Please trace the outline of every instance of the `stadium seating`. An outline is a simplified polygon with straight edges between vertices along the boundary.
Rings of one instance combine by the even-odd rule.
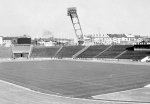
[[[114,58],[118,55],[122,53],[122,52],[126,50],[126,48],[132,46],[130,45],[112,45],[110,48],[98,56],[96,57],[99,58]]]
[[[140,60],[145,57],[148,56],[150,56],[150,52],[146,51],[127,51],[119,57],[116,59],[129,59],[136,60]]]
[[[109,46],[103,45],[93,45],[95,46],[91,46],[85,51],[78,56],[78,58],[92,58],[97,55],[108,47]]]
[[[59,50],[60,46],[56,46],[52,47],[54,46],[50,47],[41,47],[43,46],[39,47],[41,46],[35,46],[37,47],[34,46],[31,53],[30,57],[33,58],[38,58],[43,57],[44,58],[49,57],[47,58],[52,58],[58,50]]]
[[[122,59],[126,59],[139,60],[147,56],[150,56],[150,52],[146,51],[138,51],[128,50],[128,47],[131,47],[131,45],[111,45],[113,46],[105,45],[93,45],[95,46],[90,46],[83,52],[76,57],[79,58],[94,58],[92,57],[99,58],[109,58],[109,59],[113,58]],[[34,46],[32,49],[30,56],[30,58],[51,58],[55,56],[57,58],[73,58],[71,57],[80,51],[86,47],[84,46],[62,46],[64,47],[58,46],[45,47],[41,46]],[[12,52],[16,52],[17,53],[21,51],[29,51],[29,46],[19,47],[21,46],[13,47],[2,47],[1,45],[0,50],[0,58],[11,58],[12,54]]]
[[[6,47],[0,46],[0,58],[11,58],[12,54],[11,47]]]
[[[85,47],[86,46],[64,46],[60,51],[55,57],[59,58],[63,58],[61,57],[66,58],[70,58],[79,51]]]

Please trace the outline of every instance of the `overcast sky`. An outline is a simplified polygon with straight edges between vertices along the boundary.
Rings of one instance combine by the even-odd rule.
[[[0,35],[4,34],[5,35],[18,35],[25,34],[30,35],[34,37],[41,36],[43,32],[43,31],[48,30],[52,32],[54,36],[59,37],[57,36],[64,37],[75,37],[75,33],[71,22],[70,17],[67,16],[67,8],[70,7],[77,7],[77,11],[80,21],[82,28],[84,34],[97,33],[125,33],[141,35],[150,35],[150,0],[0,0]]]

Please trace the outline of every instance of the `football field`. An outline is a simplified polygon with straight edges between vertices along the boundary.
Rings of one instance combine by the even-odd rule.
[[[127,64],[123,64],[96,62],[77,61],[61,60],[47,60],[43,61],[32,61],[4,62],[0,63],[0,79],[3,80],[35,90],[46,93],[59,95],[72,97],[85,98],[90,98],[91,96],[120,91],[125,90],[133,89],[142,87],[150,83],[150,65]]]

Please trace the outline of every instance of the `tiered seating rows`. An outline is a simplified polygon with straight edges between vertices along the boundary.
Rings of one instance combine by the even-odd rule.
[[[117,58],[120,59],[127,59],[140,60],[145,57],[148,56],[150,56],[150,52],[146,51],[128,51],[119,57]]]
[[[136,60],[141,59],[147,56],[150,56],[150,52],[144,51],[130,51],[125,49],[132,46],[130,45],[114,45],[112,46],[107,50],[98,56],[96,57],[99,58],[113,58],[120,54],[121,53],[126,50],[127,51],[116,59],[134,59]],[[60,46],[54,47],[33,47],[33,49],[31,53],[31,57],[33,58],[44,57],[54,57],[54,56],[59,49],[60,49]],[[63,47],[60,51],[56,56],[58,58],[62,57],[66,58],[70,58],[75,54],[84,48],[86,46],[63,46]],[[91,46],[85,51],[78,56],[78,58],[92,58],[97,55],[103,51],[108,47],[110,46],[100,45],[96,45],[98,46]],[[0,54],[1,55],[0,57],[8,56],[7,57],[9,56],[7,55],[2,55]],[[9,57],[11,55],[10,53]],[[5,53],[4,51],[3,53]]]
[[[112,46],[107,50],[103,53],[98,56],[97,58],[114,58],[118,55],[122,53],[122,52],[126,50],[127,47],[130,47],[130,45],[114,45]]]
[[[85,51],[78,56],[78,58],[92,58],[97,55],[108,47],[109,46],[103,45],[94,45],[96,46],[91,46]]]
[[[30,58],[31,57],[32,58],[45,57],[45,58],[48,57],[52,57],[50,58],[54,57],[55,53],[57,52],[60,47],[33,47],[31,54]]]
[[[61,50],[56,56],[58,58],[62,58],[62,57],[66,58],[70,58],[79,51],[83,49],[85,46],[64,46]]]

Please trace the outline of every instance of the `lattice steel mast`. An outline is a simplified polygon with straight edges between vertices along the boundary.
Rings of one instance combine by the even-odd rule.
[[[84,39],[83,34],[79,20],[77,13],[77,11],[75,7],[70,7],[72,8],[68,8],[67,11],[67,15],[70,16],[72,22],[75,32],[76,36],[78,40],[78,44],[81,45],[84,43]]]

